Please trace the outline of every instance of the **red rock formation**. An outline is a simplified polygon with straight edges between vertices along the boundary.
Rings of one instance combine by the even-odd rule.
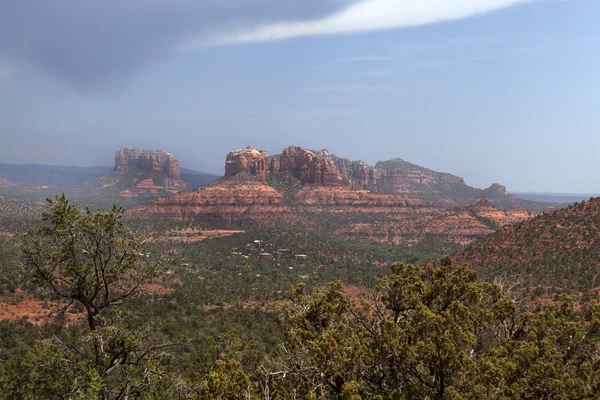
[[[181,180],[180,171],[179,160],[170,153],[166,151],[153,151],[136,149],[124,147],[115,154],[115,165],[114,170],[122,170],[127,167],[134,167],[150,173],[157,172],[164,172],[167,178],[174,181]]]
[[[331,186],[337,186],[341,179],[339,172],[335,166],[326,158],[320,157],[311,151],[305,149],[298,146],[291,146],[283,150],[280,159],[279,172],[289,172],[304,184],[312,185]]]
[[[223,180],[196,190],[178,193],[171,196],[157,199],[148,205],[131,210],[128,215],[135,218],[154,219],[164,219],[189,222],[196,222],[206,226],[233,227],[238,227],[250,224],[268,225],[277,222],[294,220],[291,211],[285,205],[281,194],[266,184],[253,180],[242,181]]]
[[[187,188],[187,184],[181,179],[179,160],[167,151],[154,151],[134,149],[124,147],[115,154],[115,165],[113,170],[99,179],[95,184],[95,189],[106,190],[118,190],[121,196],[128,197],[137,197],[143,195],[163,195],[167,193],[173,193]]]
[[[318,156],[326,159],[339,170],[340,178],[340,183],[352,187],[357,186],[361,188],[375,187],[377,183],[377,173],[375,168],[369,166],[362,161],[353,161],[335,156],[326,150],[321,150],[315,153]]]
[[[294,196],[294,200],[299,204],[303,206],[337,206],[342,208],[347,207],[360,207],[366,209],[388,209],[379,211],[383,212],[397,212],[399,208],[411,208],[430,207],[419,200],[410,199],[397,196],[373,193],[368,191],[341,187],[329,188],[331,187],[318,187],[299,191]]]
[[[251,223],[260,225],[293,222],[295,227],[325,229],[336,232],[343,237],[400,244],[415,244],[431,238],[444,243],[466,244],[495,230],[505,224],[530,218],[534,213],[524,209],[499,210],[486,198],[471,206],[446,210],[439,208],[440,204],[454,205],[458,201],[445,190],[448,186],[459,185],[460,203],[478,194],[481,190],[467,187],[460,178],[427,170],[394,159],[392,168],[374,169],[362,162],[340,159],[325,151],[315,152],[291,145],[278,157],[268,158],[267,153],[250,147],[230,153],[227,157],[226,177],[239,176],[235,179],[225,179],[196,191],[182,193],[153,202],[149,206],[134,210],[131,215],[146,218],[163,218],[184,221],[194,221],[207,225],[213,224],[232,228]],[[268,181],[282,192],[266,184],[266,174],[279,172],[288,172],[280,178]],[[389,193],[376,192],[380,185],[387,185]],[[498,195],[501,188],[495,188],[494,194]],[[356,189],[358,185],[372,190]],[[429,195],[435,202],[424,200]]]
[[[225,176],[228,177],[240,174],[248,174],[253,176],[258,180],[265,181],[268,168],[268,153],[263,150],[258,150],[251,146],[249,146],[243,149],[231,152],[226,157]]]
[[[341,233],[349,237],[362,240],[372,240],[406,245],[419,243],[429,237],[459,245],[466,245],[481,237],[488,235],[496,231],[499,227],[533,218],[537,213],[523,208],[517,208],[506,210],[500,210],[495,207],[485,198],[476,204],[468,207],[445,210],[441,210],[437,208],[415,207],[403,214],[388,212],[388,218],[381,218],[375,223],[362,223],[350,224],[340,231]]]
[[[271,157],[269,163],[269,172],[271,173],[275,173],[279,172],[279,163],[276,157]]]

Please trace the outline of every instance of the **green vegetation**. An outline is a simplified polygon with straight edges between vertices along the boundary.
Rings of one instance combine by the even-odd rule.
[[[282,194],[287,203],[294,203],[294,195],[301,190],[302,190],[303,186],[299,180],[294,178],[289,172],[277,172],[275,173],[269,173],[266,178],[266,183],[275,189]]]
[[[302,284],[293,291],[293,303],[279,315],[287,333],[278,355],[266,369],[268,382],[281,398],[382,399],[595,399],[600,389],[600,304],[594,303],[582,314],[573,313],[573,304],[566,298],[558,305],[554,303],[538,314],[519,313],[512,299],[504,296],[497,285],[477,281],[477,274],[467,267],[453,265],[450,259],[446,258],[437,263],[424,268],[399,263],[392,266],[392,275],[378,281],[376,299],[358,304],[342,291],[338,281],[325,290],[316,290],[309,295]]]
[[[34,220],[34,216],[37,217],[42,209],[40,204],[18,198],[14,198],[0,195],[0,232],[5,234],[19,232],[31,226]]]
[[[595,399],[600,391],[600,305],[592,300],[581,310],[565,295],[534,313],[526,311],[510,297],[509,286],[480,282],[476,272],[447,258],[430,262],[436,254],[424,255],[405,248],[338,240],[298,230],[257,229],[229,236],[186,242],[168,240],[189,226],[168,222],[133,221],[148,234],[142,235],[123,222],[122,208],[93,211],[78,208],[63,196],[49,202],[49,208],[35,226],[18,239],[19,248],[7,241],[0,243],[0,284],[5,296],[32,296],[54,307],[58,313],[36,325],[25,319],[0,321],[0,399],[324,399]],[[265,251],[273,255],[273,259],[260,258]],[[193,239],[196,231],[189,229],[186,237]],[[391,271],[377,265],[391,263]]]

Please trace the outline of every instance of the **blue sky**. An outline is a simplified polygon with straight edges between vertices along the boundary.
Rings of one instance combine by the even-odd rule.
[[[169,150],[177,156],[184,167],[222,174],[226,152],[252,144],[276,154],[291,143],[315,149],[326,148],[337,155],[372,163],[397,156],[422,166],[462,176],[470,186],[486,187],[497,181],[514,191],[600,192],[600,26],[600,3],[596,0],[257,0],[199,1],[126,0],[45,2],[41,0],[25,0],[0,4],[0,162],[75,165],[112,165],[114,152],[122,146]]]

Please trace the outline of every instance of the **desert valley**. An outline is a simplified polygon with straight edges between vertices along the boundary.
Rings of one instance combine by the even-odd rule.
[[[0,400],[600,400],[600,95],[600,0],[353,0],[105,1],[0,1]]]

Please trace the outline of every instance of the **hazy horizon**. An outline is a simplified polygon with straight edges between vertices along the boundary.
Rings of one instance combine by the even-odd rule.
[[[105,1],[101,3],[70,0],[50,5],[34,0],[0,5],[0,163],[93,166],[112,166],[115,153],[121,146],[168,150],[181,160],[181,167],[222,175],[227,152],[251,145],[275,154],[293,143],[310,149],[326,149],[339,156],[374,164],[380,160],[400,158],[423,167],[463,177],[468,185],[483,188],[499,182],[513,192],[562,193],[595,193],[599,191],[600,106],[600,29],[597,25],[600,3],[593,0],[425,0],[271,0],[216,2]]]

